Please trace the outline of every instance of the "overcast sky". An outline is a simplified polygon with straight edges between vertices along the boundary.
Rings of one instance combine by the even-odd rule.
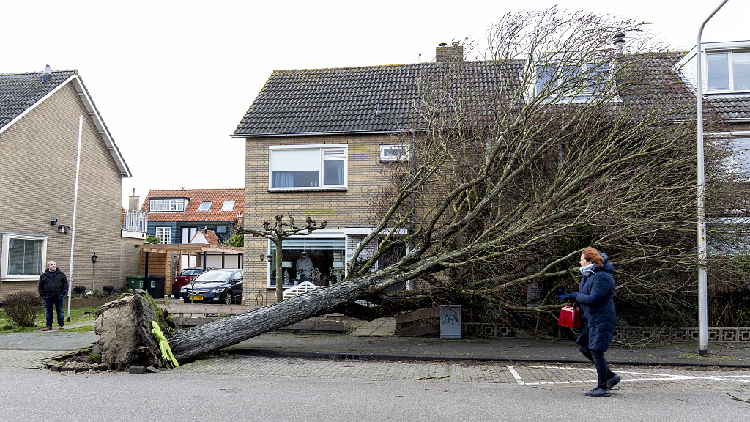
[[[149,189],[210,188],[243,188],[244,142],[231,134],[273,70],[414,63],[433,60],[437,44],[470,38],[482,39],[486,30],[506,12],[523,9],[543,9],[557,3],[562,9],[590,11],[651,22],[651,27],[670,47],[687,50],[694,46],[700,24],[722,1],[636,0],[613,2],[578,0],[475,1],[411,0],[343,1],[187,1],[133,0],[125,2],[37,0],[5,2],[0,10],[0,39],[4,40],[0,60],[0,73],[41,72],[48,62],[54,70],[78,70],[134,177],[123,180],[123,203],[127,208],[127,198],[135,189],[142,201]],[[750,1],[730,0],[705,28],[703,41],[737,41],[750,39],[747,20],[750,15]]]

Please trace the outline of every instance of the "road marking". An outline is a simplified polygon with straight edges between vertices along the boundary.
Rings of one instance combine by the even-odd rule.
[[[618,371],[618,374],[625,375],[635,376],[635,378],[623,378],[621,382],[669,381],[682,381],[701,380],[724,381],[731,381],[743,383],[750,383],[750,375],[727,375],[723,376],[709,375],[700,376],[694,375],[689,375],[627,371]],[[511,372],[519,385],[561,384],[566,384],[588,382],[597,382],[597,380],[552,381],[524,382],[520,375],[514,368],[509,366],[508,368]],[[568,370],[586,372],[592,372],[596,369],[588,368],[579,368],[564,366],[534,365],[529,368],[561,370]],[[637,377],[642,375],[643,378]]]

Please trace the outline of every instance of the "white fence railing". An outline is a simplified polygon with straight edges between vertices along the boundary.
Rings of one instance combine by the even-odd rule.
[[[147,232],[148,218],[148,213],[142,211],[136,210],[125,211],[123,222],[123,230],[133,232],[140,232],[144,233]]]

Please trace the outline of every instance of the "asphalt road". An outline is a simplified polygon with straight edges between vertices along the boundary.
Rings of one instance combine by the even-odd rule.
[[[110,420],[173,421],[207,420],[212,421],[380,421],[384,420],[455,421],[553,421],[582,420],[637,421],[750,421],[750,398],[750,371],[628,367],[613,368],[624,377],[610,398],[588,398],[582,393],[593,386],[594,371],[585,365],[510,365],[506,363],[402,362],[348,361],[253,357],[224,354],[200,360],[176,369],[155,374],[135,375],[124,373],[54,373],[46,370],[28,369],[30,360],[14,359],[13,352],[21,356],[26,351],[2,351],[0,371],[0,419],[4,421],[37,421],[57,419],[72,421]]]

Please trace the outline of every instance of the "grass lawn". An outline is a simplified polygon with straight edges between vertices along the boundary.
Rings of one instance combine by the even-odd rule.
[[[35,327],[19,327],[12,321],[8,318],[4,309],[0,308],[0,333],[24,332],[37,330],[43,328],[46,324],[45,311],[43,306],[38,313],[35,322]],[[100,306],[88,306],[77,308],[71,308],[70,313],[70,322],[67,321],[67,308],[65,309],[66,319],[66,325],[78,322],[89,321],[96,319],[95,312]],[[93,330],[93,326],[70,328],[71,331],[89,331]],[[52,328],[57,329],[57,318],[55,315]]]

